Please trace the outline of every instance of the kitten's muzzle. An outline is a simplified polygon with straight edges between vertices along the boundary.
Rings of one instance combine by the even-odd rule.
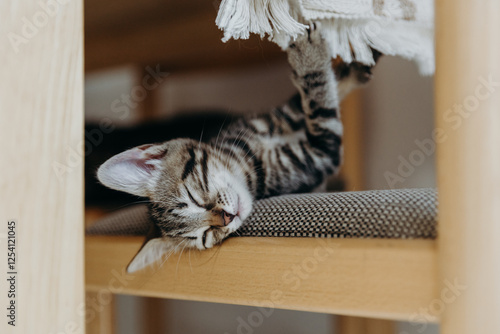
[[[234,219],[237,215],[238,214],[231,214],[222,209],[218,209],[213,211],[213,215],[209,224],[213,227],[218,228],[220,228],[228,226]]]
[[[232,222],[236,215],[230,214],[223,210],[222,210],[221,214],[223,225],[226,226],[230,223]]]

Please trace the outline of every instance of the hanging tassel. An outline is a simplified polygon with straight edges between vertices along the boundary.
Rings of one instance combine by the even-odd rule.
[[[311,19],[324,18],[322,25],[322,33],[329,45],[333,57],[339,56],[346,62],[358,61],[367,65],[373,65],[374,61],[371,48],[376,49],[384,54],[391,55],[397,55],[418,62],[421,74],[432,74],[434,70],[434,52],[431,15],[432,9],[421,5],[422,13],[416,12],[423,17],[415,21],[405,21],[397,18],[402,14],[397,11],[386,17],[374,15],[372,0],[362,0],[353,7],[352,1],[337,2],[334,8],[329,0],[306,1],[302,0],[222,0],[215,24],[224,31],[223,43],[232,38],[237,39],[248,39],[251,32],[257,34],[262,38],[266,35],[283,49],[287,48],[291,40],[304,33],[307,26],[301,23]],[[394,1],[388,1],[399,5],[394,8],[400,10],[402,5]],[[385,10],[392,9],[389,5],[385,5]],[[325,7],[331,9],[322,12]],[[332,9],[341,10],[333,13]],[[302,17],[307,12],[307,18]],[[305,8],[306,2],[309,7]]]
[[[426,24],[420,25],[414,22],[396,21],[372,18],[368,19],[351,19],[337,18],[322,21],[322,33],[329,45],[332,57],[340,57],[346,62],[356,61],[368,65],[375,65],[371,48],[375,49],[386,55],[393,55],[416,61],[422,75],[431,75],[434,71],[434,51],[432,31]]]
[[[220,5],[218,14],[216,19],[216,23],[224,32],[223,42],[225,42],[231,38],[240,39],[238,38],[248,39],[249,35],[249,30],[250,10],[249,1],[243,0],[223,0]]]
[[[293,38],[304,32],[306,26],[296,21],[291,15],[291,9],[288,0],[222,0],[216,20],[217,26],[224,31],[223,43],[227,41],[231,38],[238,39],[248,39],[251,32],[264,37],[267,33],[272,41],[275,35],[279,35],[285,33]]]

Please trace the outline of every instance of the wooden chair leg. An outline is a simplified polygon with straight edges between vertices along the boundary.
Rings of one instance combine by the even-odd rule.
[[[86,292],[86,334],[115,334],[115,300],[114,295],[108,292],[104,294],[92,292]]]
[[[430,305],[435,313],[441,316],[441,334],[500,333],[500,322],[498,318],[500,311],[500,264],[498,258],[500,251],[500,100],[500,2],[491,0],[478,1],[468,0],[436,0],[436,105],[436,126],[440,133],[437,137],[437,161],[439,197],[439,267],[441,271],[439,297]]]
[[[343,140],[344,146],[344,161],[341,170],[341,177],[345,182],[346,190],[351,191],[356,191],[363,190],[365,186],[363,155],[364,157],[363,144],[363,116],[362,109],[363,93],[360,89],[350,93],[342,102],[341,109],[342,119],[344,126],[344,136]]]
[[[0,82],[0,131],[2,138],[0,145],[1,156],[0,209],[1,216],[0,239],[2,276],[0,281],[2,318],[0,333],[84,333],[84,313],[77,311],[84,305],[83,206],[83,0],[70,1],[20,2],[0,1],[0,33],[2,37],[0,59],[2,78]],[[8,244],[11,264],[7,266]],[[16,288],[10,293],[10,283]]]
[[[336,320],[335,334],[395,334],[395,325],[394,321],[377,319],[355,317],[347,316],[339,316]]]

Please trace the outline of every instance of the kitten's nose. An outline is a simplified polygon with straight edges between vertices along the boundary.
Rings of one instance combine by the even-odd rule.
[[[224,226],[226,226],[230,223],[231,223],[235,216],[235,215],[227,213],[226,211],[222,210],[221,214],[223,221]]]

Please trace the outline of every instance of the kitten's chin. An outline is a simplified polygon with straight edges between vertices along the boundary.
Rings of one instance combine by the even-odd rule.
[[[240,228],[243,224],[243,220],[238,216],[236,216],[233,220],[227,227],[227,233],[228,235],[234,232]]]
[[[237,207],[236,216],[240,218],[242,222],[249,216],[252,210],[253,202],[253,198],[246,185],[238,181],[235,181],[232,186],[232,188],[236,195],[237,199]]]
[[[252,210],[253,202],[250,195],[247,194],[246,196],[239,196],[238,203],[238,212],[237,216],[240,220],[240,226],[241,226],[243,222],[247,219],[250,214]]]
[[[228,234],[232,233],[238,230],[243,224],[250,214],[252,209],[252,202],[250,201],[245,204],[242,204],[240,196],[238,207],[238,212],[237,214],[233,220],[227,227]]]

